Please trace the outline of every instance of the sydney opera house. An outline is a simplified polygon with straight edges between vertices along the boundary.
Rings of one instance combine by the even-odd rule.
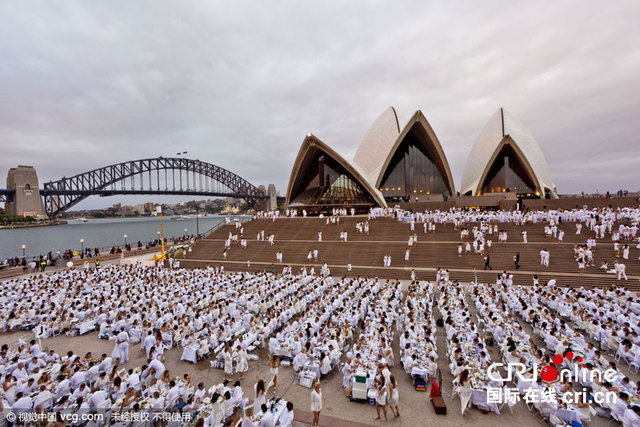
[[[352,208],[362,211],[374,206],[386,207],[398,203],[416,201],[447,201],[463,199],[475,204],[484,197],[495,196],[517,198],[557,198],[557,192],[550,175],[550,171],[541,149],[532,135],[522,124],[502,108],[495,113],[482,130],[469,154],[462,177],[461,188],[456,192],[451,170],[441,143],[422,112],[418,110],[405,125],[401,128],[395,109],[391,106],[379,116],[367,131],[351,161],[346,159],[314,135],[308,134],[301,145],[292,169],[286,196],[286,207],[318,212],[327,211],[335,207]]]

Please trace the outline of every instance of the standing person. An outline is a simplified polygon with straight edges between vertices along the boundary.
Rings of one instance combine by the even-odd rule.
[[[269,363],[270,369],[270,373],[272,377],[267,388],[268,389],[273,386],[273,391],[274,395],[276,394],[278,374],[278,368],[280,365],[280,359],[274,354],[271,359]]]
[[[241,380],[244,376],[245,372],[249,371],[248,370],[248,365],[247,354],[245,350],[243,349],[241,345],[236,346],[237,354],[237,370],[240,374],[240,378]]]
[[[462,249],[462,244],[461,242],[458,246],[457,250],[458,254],[458,257],[462,257],[463,247]]]
[[[619,263],[616,259],[615,264],[615,270],[617,273],[617,280],[621,280],[622,276],[626,280],[628,280],[626,273],[626,265],[623,263]]]
[[[233,375],[233,363],[232,348],[229,344],[226,348],[223,355],[224,361],[224,367],[225,379],[230,379]]]
[[[515,268],[517,271],[520,267],[519,263],[520,259],[520,255],[519,252],[517,252],[513,259],[514,259]]]
[[[253,407],[257,409],[257,408],[261,408],[262,404],[266,403],[266,392],[264,379],[260,378],[258,382],[254,386],[254,402]]]
[[[384,416],[384,420],[387,421],[387,413],[386,409],[387,401],[387,392],[384,378],[378,378],[377,383],[376,408],[377,418],[376,416],[375,420],[380,420],[380,408],[382,408]]]
[[[119,357],[122,364],[123,363],[127,363],[129,360],[129,345],[130,339],[128,333],[122,328],[116,337],[116,344],[112,353],[113,358]]]
[[[395,418],[400,416],[399,411],[398,400],[399,398],[397,381],[393,375],[390,375],[389,388],[388,392],[390,393],[389,406]]]
[[[410,248],[407,248],[405,252],[405,261],[409,261],[410,253]]]
[[[484,258],[485,263],[484,265],[484,269],[485,271],[488,267],[489,270],[493,270],[490,264],[490,256],[488,253]]]
[[[625,244],[623,248],[623,253],[622,257],[623,259],[628,260],[629,258],[629,248],[628,244]]]
[[[461,401],[461,412],[463,416],[465,411],[469,406],[471,396],[473,391],[471,385],[471,380],[469,376],[469,369],[464,369],[461,373],[459,377],[457,378],[458,382],[458,393],[460,397]]]
[[[313,419],[312,426],[315,427],[319,426],[319,419],[320,413],[322,409],[322,393],[320,384],[319,380],[314,383],[313,389],[311,393],[311,399],[310,408],[313,414]]]
[[[528,231],[524,230],[520,233],[522,234],[523,242],[524,243],[528,243],[527,238],[527,232]]]

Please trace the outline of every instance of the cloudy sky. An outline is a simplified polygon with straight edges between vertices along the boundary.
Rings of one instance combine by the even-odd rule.
[[[430,2],[418,1],[199,1],[19,2],[0,0],[0,175],[19,163],[36,166],[41,182],[130,159],[174,155],[179,151],[232,170],[256,185],[272,183],[284,194],[294,157],[306,133],[312,132],[350,159],[368,126],[387,106],[395,106],[403,125],[417,108],[422,110],[439,137],[459,186],[468,151],[484,124],[500,106],[507,109],[530,129],[544,151],[560,193],[625,189],[640,190],[640,34],[638,1],[481,1]],[[102,207],[119,200],[93,197],[78,207]]]

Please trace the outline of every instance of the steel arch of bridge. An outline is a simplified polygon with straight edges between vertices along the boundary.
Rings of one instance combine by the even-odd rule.
[[[251,206],[255,206],[257,200],[268,198],[262,191],[241,177],[221,167],[198,160],[182,158],[160,158],[154,158],[128,161],[107,166],[70,177],[45,183],[43,188],[40,192],[43,198],[45,210],[49,217],[54,217],[91,195],[99,195],[103,196],[128,194],[187,195],[217,196],[242,198]],[[219,186],[217,190],[197,189],[196,175],[202,182],[202,178],[214,180],[229,191],[220,191]],[[160,173],[163,169],[164,175],[165,190],[160,189]],[[172,188],[168,188],[167,171],[172,171]],[[180,189],[176,188],[175,175],[178,171]],[[140,176],[139,184],[140,188],[136,189],[135,177]],[[186,190],[183,186],[183,172],[186,176]],[[147,185],[148,189],[144,189],[145,183],[145,175],[148,175]],[[117,182],[121,182],[120,189],[113,188]],[[156,189],[152,189],[155,177]],[[194,177],[189,184],[189,175]]]

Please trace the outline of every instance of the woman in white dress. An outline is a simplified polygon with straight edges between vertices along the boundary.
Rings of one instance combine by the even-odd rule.
[[[459,379],[458,391],[461,401],[461,410],[462,416],[467,408],[468,408],[472,393],[471,381],[468,369],[466,369],[461,372]]]
[[[232,377],[233,375],[233,361],[232,350],[231,346],[228,346],[225,350],[223,354],[224,362],[224,368],[225,378],[228,379]]]
[[[262,378],[255,384],[254,389],[255,396],[254,401],[253,408],[255,408],[255,412],[261,408],[262,404],[266,404],[266,392],[264,380]]]
[[[315,382],[313,389],[311,393],[311,399],[310,408],[313,414],[313,419],[312,426],[315,427],[319,426],[319,419],[320,413],[322,409],[322,393],[321,388],[319,382]]]
[[[272,355],[272,357],[269,363],[270,369],[271,379],[267,388],[268,389],[273,386],[273,391],[274,395],[276,394],[278,374],[278,368],[280,364],[280,360],[276,355]]]
[[[237,370],[240,374],[240,375],[241,380],[244,376],[244,375],[248,370],[248,363],[246,351],[239,344],[236,348],[237,352]]]
[[[395,418],[400,416],[399,411],[398,400],[399,398],[397,381],[393,375],[390,375],[389,388],[388,392],[390,393],[389,406]]]
[[[387,391],[386,386],[382,377],[379,377],[376,381],[377,388],[376,403],[376,410],[377,416],[375,420],[380,420],[380,408],[382,408],[384,416],[384,420],[387,421],[387,413],[386,409],[387,401]]]

